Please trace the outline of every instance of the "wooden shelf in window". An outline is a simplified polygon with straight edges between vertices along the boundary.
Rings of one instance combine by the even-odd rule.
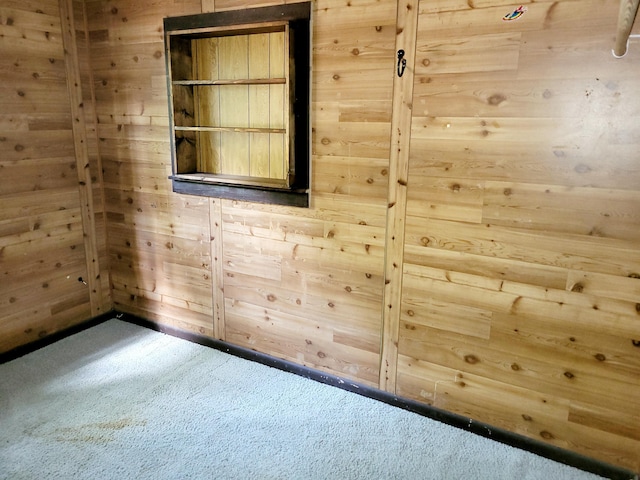
[[[176,80],[172,81],[172,85],[183,85],[188,86],[193,85],[197,86],[220,85],[263,85],[284,84],[288,83],[286,78],[266,78],[264,79],[242,79],[220,80]]]
[[[164,19],[165,45],[172,159],[172,178],[174,192],[305,207],[309,205],[310,125],[310,75],[311,3],[295,3],[234,11],[216,12]]]
[[[213,132],[237,132],[254,133],[277,134],[283,134],[287,133],[285,129],[264,128],[248,127],[230,127],[208,126],[176,126],[173,128],[177,131]]]

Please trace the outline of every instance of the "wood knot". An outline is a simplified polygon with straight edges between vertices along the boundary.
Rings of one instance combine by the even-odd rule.
[[[512,194],[512,189],[510,188],[506,188],[503,190],[503,194],[506,196],[511,196]]]
[[[526,414],[522,414],[522,418],[526,421],[531,421],[533,420],[532,417]]]
[[[480,360],[474,355],[470,354],[464,356],[464,360],[465,362],[473,365],[479,363]]]
[[[346,292],[350,293],[352,292],[352,288],[350,286],[346,286],[345,289]]]
[[[504,102],[507,98],[506,96],[500,93],[498,93],[491,95],[487,100],[488,104],[493,106],[497,106]]]
[[[268,294],[267,296],[267,300],[270,302],[274,302],[278,299],[277,298],[274,294]]]
[[[340,79],[340,75],[338,74],[334,74],[332,78],[336,81]]]
[[[325,358],[326,356],[326,354],[324,352],[320,351],[317,354],[317,356],[320,358]]]
[[[455,183],[451,185],[450,188],[453,192],[459,192],[461,188],[461,185],[456,183]]]
[[[581,292],[584,290],[584,285],[578,282],[572,286],[571,291],[574,292],[580,293]]]
[[[361,53],[360,52],[358,48],[355,48],[351,51],[352,55],[357,56]]]
[[[422,237],[420,240],[421,244],[424,246],[428,246],[430,242],[430,239],[427,237]]]
[[[555,438],[552,433],[545,430],[540,432],[540,436],[546,440],[551,440]]]
[[[606,359],[605,355],[601,353],[598,353],[593,356],[599,361],[605,361]]]
[[[326,138],[328,137],[324,137],[321,139],[321,143],[324,145],[329,145],[331,143],[330,139]]]
[[[422,65],[426,67],[429,67],[427,66],[431,65],[431,60],[430,60],[427,58],[426,58],[422,60]]]
[[[416,313],[412,310],[408,310],[407,313],[408,316],[413,317],[415,314]]]
[[[565,373],[564,371],[564,376],[569,379],[571,379],[575,378],[575,376],[572,372],[566,371]]]
[[[518,371],[522,368],[516,363],[514,363],[511,365],[511,369],[514,371]]]

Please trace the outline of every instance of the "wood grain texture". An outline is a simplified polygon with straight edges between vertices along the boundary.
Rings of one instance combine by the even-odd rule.
[[[409,174],[402,315],[400,327],[398,393],[637,471],[639,418],[636,413],[640,391],[635,379],[640,373],[639,351],[631,342],[640,334],[637,307],[640,295],[638,244],[639,210],[637,155],[628,147],[637,141],[637,96],[626,86],[626,77],[637,67],[613,58],[607,44],[615,30],[616,2],[598,3],[582,2],[579,11],[569,12],[576,3],[528,4],[526,14],[514,22],[501,21],[509,6],[472,7],[453,1],[421,2]],[[603,441],[603,449],[595,449],[596,437]]]
[[[107,257],[100,183],[97,177],[95,138],[90,141],[92,107],[90,91],[85,90],[87,76],[86,37],[82,15],[76,16],[76,5],[71,2],[46,1],[22,2],[7,1],[0,8],[0,57],[1,69],[0,105],[0,143],[3,152],[0,169],[0,351],[5,351],[37,340],[86,320],[99,313],[110,309],[108,270],[102,262]],[[84,152],[74,149],[83,145]]]
[[[640,349],[631,341],[640,339],[640,207],[638,49],[632,47],[623,60],[611,56],[619,5],[613,0],[527,3],[527,12],[515,22],[501,20],[514,6],[506,2],[446,0],[399,3],[418,17],[413,67],[412,95],[400,102],[409,119],[401,123],[394,114],[394,100],[403,97],[394,85],[398,29],[411,33],[397,14],[397,2],[322,0],[314,1],[311,207],[307,209],[179,195],[172,192],[162,17],[279,4],[283,1],[161,0],[143,5],[125,0],[77,0],[72,3],[81,92],[69,98],[59,3],[53,0],[6,1],[0,8],[0,34],[0,143],[4,151],[0,164],[0,344],[3,351],[92,316],[88,288],[76,279],[88,275],[73,129],[80,98],[84,103],[84,125],[95,226],[95,251],[100,259],[100,302],[156,322],[218,338],[373,386],[639,472]],[[259,111],[272,85],[248,90],[248,110]],[[388,223],[389,191],[394,191],[407,208]],[[393,318],[384,318],[385,278],[398,306]],[[399,127],[410,148],[408,156],[393,153]],[[391,358],[394,375],[381,375],[381,360]],[[408,166],[405,185],[396,186],[403,165]],[[252,71],[265,71],[264,62],[249,62]],[[386,272],[398,260],[397,276]]]

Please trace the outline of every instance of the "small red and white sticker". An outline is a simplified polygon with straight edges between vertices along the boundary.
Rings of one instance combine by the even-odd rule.
[[[515,10],[510,13],[506,14],[502,19],[504,21],[513,21],[519,19],[523,14],[527,12],[527,8],[521,5]]]

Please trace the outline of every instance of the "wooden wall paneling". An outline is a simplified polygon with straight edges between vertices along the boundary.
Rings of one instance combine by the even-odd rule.
[[[0,224],[0,266],[2,273],[0,294],[3,299],[0,308],[0,350],[5,351],[36,340],[90,318],[92,314],[89,289],[77,278],[88,280],[81,207],[78,192],[78,179],[67,76],[68,65],[64,47],[74,48],[74,43],[64,43],[60,7],[57,1],[21,2],[7,1],[0,8],[1,24],[0,55],[2,83],[0,101],[3,106],[0,116],[0,141],[3,146],[3,158],[0,162],[2,177],[0,188],[1,217]],[[102,306],[103,285],[97,287],[93,305]],[[96,238],[89,224],[86,231],[88,236]]]
[[[115,307],[164,324],[198,332],[378,387],[638,471],[636,414],[623,406],[624,393],[637,398],[637,348],[630,342],[637,332],[638,227],[637,96],[634,91],[634,49],[621,64],[610,55],[616,2],[545,2],[526,5],[529,11],[515,23],[501,20],[514,6],[505,2],[442,0],[407,4],[402,2],[319,0],[313,3],[312,207],[305,209],[175,195],[170,190],[169,144],[161,25],[163,16],[280,4],[281,0],[238,2],[223,0],[162,1],[142,6],[126,1],[86,0],[98,133],[97,149],[104,166],[104,194]],[[393,109],[397,30],[411,34],[404,21],[396,23],[398,4],[402,15],[418,16],[416,56],[404,75],[414,93],[394,105],[412,116],[402,124],[402,142],[411,138],[408,158],[390,151],[394,120]],[[395,314],[382,321],[385,274],[396,258],[400,274],[386,287],[398,301]],[[33,124],[42,127],[66,121],[55,102],[40,96],[43,106]],[[0,219],[0,232],[26,239],[28,221],[8,216]],[[406,204],[406,211],[388,222],[389,192]],[[381,379],[381,358],[393,361],[393,377]],[[27,123],[0,117],[0,128],[24,128]],[[25,276],[35,266],[12,263],[11,270]],[[26,50],[35,51],[35,42],[16,39]],[[53,82],[59,71],[44,59]],[[16,97],[16,91],[0,90],[6,99]],[[408,160],[408,177],[397,176]],[[389,249],[400,233],[405,238]]]
[[[223,207],[224,270],[224,287],[227,340],[318,368],[336,372],[344,376],[376,385],[379,342],[379,301],[381,276],[375,273],[381,266],[383,251],[378,229],[363,225],[351,225],[300,216],[284,215],[278,207],[238,205],[230,209],[231,202],[224,202]],[[365,265],[361,260],[361,251],[366,253],[369,248],[369,262]],[[336,243],[342,246],[340,251],[333,250]],[[254,319],[257,311],[264,320]]]
[[[409,175],[397,393],[637,471],[638,417],[633,406],[639,400],[637,347],[631,342],[637,335],[638,267],[638,169],[630,146],[637,143],[637,97],[625,84],[637,67],[614,59],[607,44],[615,24],[616,1],[603,6],[585,2],[573,15],[571,2],[529,5],[524,16],[513,23],[500,20],[510,6],[472,8],[453,1],[421,2],[418,36]],[[607,444],[597,452],[595,437]]]
[[[414,65],[418,16],[418,1],[414,2],[398,2],[396,47],[398,60],[394,77],[391,142],[389,174],[389,188],[387,210],[387,225],[385,237],[385,250],[382,344],[380,375],[380,388],[395,393],[397,382],[397,365],[399,326],[401,306],[405,228],[409,158],[409,148],[411,136],[411,106],[413,99]],[[404,56],[399,55],[402,49]],[[401,60],[406,61],[403,66]]]

